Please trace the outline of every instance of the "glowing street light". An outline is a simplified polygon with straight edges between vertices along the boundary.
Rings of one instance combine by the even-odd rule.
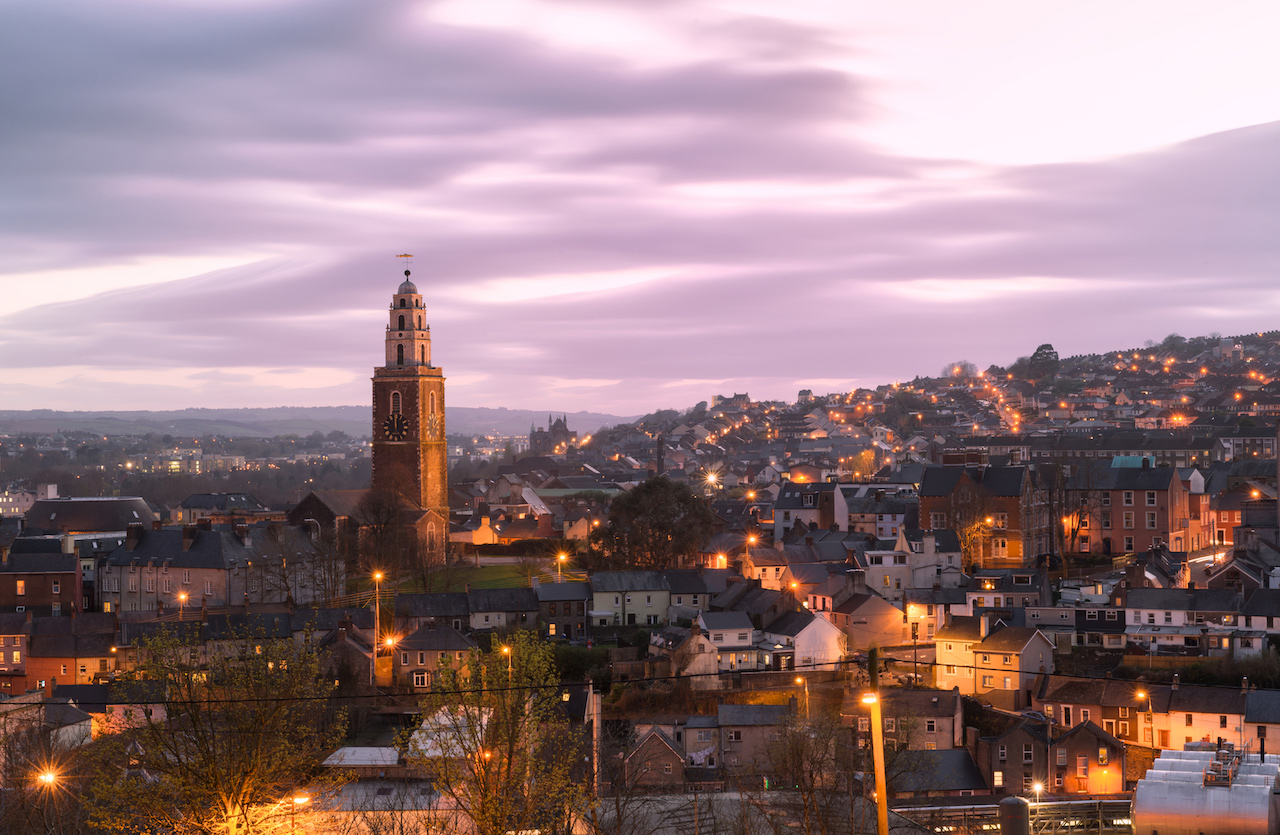
[[[381,638],[380,631],[380,583],[384,576],[383,572],[375,571],[372,576],[375,583],[375,592],[374,603],[375,623],[370,680],[371,687],[376,685],[376,673],[378,646]]]
[[[58,780],[58,775],[51,770],[45,770],[38,775],[39,782],[46,786],[51,786]]]
[[[558,554],[557,562],[558,578],[558,582],[563,582],[562,571],[564,564],[567,559],[567,555],[563,552]]]
[[[509,686],[511,683],[513,666],[512,651],[510,646],[503,646],[502,649],[503,654],[507,656],[508,670],[508,674]]]
[[[798,676],[795,680],[796,685],[803,685],[805,698],[805,708],[806,722],[811,721],[810,703],[808,686],[807,685],[807,679]]]
[[[182,620],[185,608],[185,605],[188,599],[188,594],[186,591],[182,591],[177,595],[180,606],[180,615],[179,620]]]
[[[862,697],[862,702],[870,707],[877,808],[877,827],[878,835],[889,835],[887,797],[887,783],[885,765],[882,710],[880,701],[876,692],[866,692]]]

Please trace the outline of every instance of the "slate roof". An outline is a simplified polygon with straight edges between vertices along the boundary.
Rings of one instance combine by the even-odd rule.
[[[968,750],[962,748],[946,750],[923,750],[904,752],[911,766],[901,771],[895,779],[895,789],[899,791],[919,792],[968,790],[983,793],[987,791],[985,779]]]
[[[793,610],[783,614],[766,627],[764,631],[774,634],[795,637],[815,620],[816,616],[808,610]]]
[[[466,593],[422,593],[418,594],[398,594],[395,603],[395,617],[418,618],[429,617],[442,618],[469,617],[468,597]]]
[[[956,532],[952,529],[935,529],[931,530],[913,529],[903,529],[902,533],[908,542],[922,545],[925,535],[932,534],[935,538],[935,550],[944,553],[961,551],[961,546]]]
[[[172,528],[159,530],[144,530],[132,551],[127,544],[114,549],[106,558],[106,565],[115,567],[128,566],[133,563],[161,565],[167,561],[174,568],[225,569],[251,561],[257,553],[251,544],[266,534],[263,529],[253,529],[254,539],[247,548],[238,536],[229,531],[196,529],[189,546],[184,550],[184,530]]]
[[[585,582],[572,581],[559,583],[543,583],[538,585],[535,591],[539,602],[580,601],[590,600],[592,595],[591,585]]]
[[[397,642],[396,649],[403,651],[440,651],[451,652],[468,651],[478,647],[477,643],[449,625],[429,623],[421,627],[409,636]]]
[[[953,616],[949,625],[945,626],[935,634],[935,642],[947,640],[975,642],[981,640],[981,625],[980,616]]]
[[[261,511],[268,510],[253,495],[245,493],[202,493],[189,496],[181,502],[181,507],[188,510],[200,509],[205,510],[234,511],[234,510]]]
[[[606,593],[623,592],[664,591],[670,589],[667,579],[660,571],[607,571],[594,574],[589,579],[593,591]]]
[[[25,516],[27,533],[41,531],[58,532],[105,532],[126,530],[129,524],[141,523],[149,527],[157,518],[145,501],[138,497],[104,497],[100,498],[65,498],[36,500]]]
[[[699,619],[705,630],[722,630],[726,631],[743,630],[753,630],[753,625],[749,617],[745,612],[737,611],[724,611],[722,612],[704,612],[699,615]]]
[[[1128,609],[1155,609],[1222,612],[1238,612],[1241,595],[1238,590],[1228,589],[1198,589],[1190,590],[1173,588],[1167,589],[1139,587],[1128,590],[1126,605]]]
[[[45,724],[55,727],[65,727],[86,722],[90,722],[92,718],[90,714],[67,702],[55,698],[44,701]]]
[[[1036,627],[1006,627],[993,631],[983,640],[972,647],[975,652],[992,652],[1003,653],[1020,652],[1028,645],[1039,631]]]
[[[470,612],[536,612],[538,608],[538,596],[534,589],[525,587],[520,588],[474,589],[466,594]]]
[[[10,554],[8,559],[0,563],[0,573],[20,573],[24,574],[45,573],[75,573],[79,567],[79,560],[76,554],[64,554],[60,552],[54,553],[23,553],[15,552]]]
[[[720,727],[733,726],[774,726],[784,724],[791,712],[789,705],[751,705],[719,704],[717,718]]]
[[[1280,691],[1274,690],[1256,690],[1250,692],[1246,695],[1244,721],[1249,724],[1280,724]]]
[[[1078,471],[1068,482],[1068,490],[1135,490],[1143,490],[1168,491],[1174,482],[1179,480],[1177,471],[1170,467],[1113,467],[1106,468],[1095,468]]]
[[[967,474],[972,481],[981,485],[993,495],[1000,496],[1016,497],[1021,495],[1028,468],[1024,466],[990,467],[926,467],[920,483],[919,494],[923,497],[938,497],[951,495],[960,481],[963,475]]]
[[[1240,610],[1240,615],[1256,617],[1280,616],[1280,589],[1269,589],[1259,588],[1252,593]]]

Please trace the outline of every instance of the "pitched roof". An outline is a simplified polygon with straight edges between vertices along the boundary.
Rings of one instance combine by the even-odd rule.
[[[538,597],[534,589],[526,587],[518,588],[474,589],[467,593],[468,605],[471,612],[529,612],[538,610]]]
[[[592,591],[590,584],[578,581],[568,581],[570,582],[540,583],[535,590],[538,602],[578,601],[591,599]]]
[[[789,705],[751,705],[719,704],[717,713],[718,723],[721,727],[736,725],[753,726],[774,726],[784,724],[791,712]]]
[[[607,571],[594,574],[588,579],[594,592],[618,592],[663,591],[671,589],[667,579],[660,571]]]
[[[1052,644],[1036,627],[1005,627],[989,633],[987,637],[971,648],[975,651],[986,652],[1021,652],[1038,633],[1042,638]]]
[[[962,748],[945,750],[911,750],[898,755],[907,759],[909,766],[898,773],[894,783],[896,791],[973,791],[985,793],[988,787],[983,776],[968,750]]]
[[[395,605],[395,613],[396,617],[419,618],[425,617],[448,618],[460,617],[465,618],[469,616],[468,594],[464,593],[423,593],[419,594],[397,594]]]
[[[705,630],[724,630],[728,631],[745,629],[750,630],[754,628],[749,616],[745,612],[737,611],[723,611],[721,612],[703,612],[699,614],[698,619]]]

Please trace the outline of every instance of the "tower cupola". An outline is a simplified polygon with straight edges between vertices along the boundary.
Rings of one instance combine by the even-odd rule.
[[[399,286],[393,297],[389,313],[390,320],[386,332],[386,367],[431,366],[430,328],[425,323],[425,309],[416,285],[410,280],[410,270],[404,270],[405,279]]]

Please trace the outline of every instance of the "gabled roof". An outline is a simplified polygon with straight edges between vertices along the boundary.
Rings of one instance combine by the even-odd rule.
[[[425,617],[448,618],[458,617],[465,618],[469,616],[468,597],[466,593],[427,593],[425,594],[400,594],[396,596],[395,615],[399,617],[420,618]]]
[[[577,581],[549,583],[540,583],[535,590],[539,602],[580,601],[589,600],[593,592],[589,583]]]
[[[607,571],[596,573],[589,578],[593,591],[599,593],[655,591],[670,591],[670,585],[662,572],[652,571]]]
[[[775,726],[784,724],[792,711],[788,705],[750,705],[720,704],[717,713],[719,727],[740,725],[745,726]]]
[[[1028,469],[1024,466],[990,466],[988,467],[926,467],[920,483],[919,493],[923,497],[935,497],[950,496],[965,474],[973,482],[980,485],[992,495],[1014,497],[1021,496]]]
[[[449,625],[430,622],[422,626],[408,637],[396,643],[396,649],[402,651],[464,652],[477,648],[477,643]]]
[[[783,614],[766,627],[763,631],[773,634],[794,637],[801,632],[816,620],[816,616],[807,609],[790,611]]]
[[[468,605],[471,612],[530,612],[539,610],[537,593],[532,588],[522,587],[520,588],[474,589],[467,593]]]
[[[736,611],[723,611],[721,612],[703,612],[699,614],[698,619],[704,630],[722,630],[726,631],[743,630],[753,630],[753,624],[746,612]]]
[[[894,786],[897,791],[969,791],[985,793],[988,785],[968,750],[962,748],[945,750],[911,750],[897,756],[904,757],[910,765],[896,776]]]
[[[1053,643],[1035,627],[1005,627],[993,631],[983,640],[972,647],[975,652],[997,652],[1004,653],[1021,652],[1038,635],[1048,643]]]

